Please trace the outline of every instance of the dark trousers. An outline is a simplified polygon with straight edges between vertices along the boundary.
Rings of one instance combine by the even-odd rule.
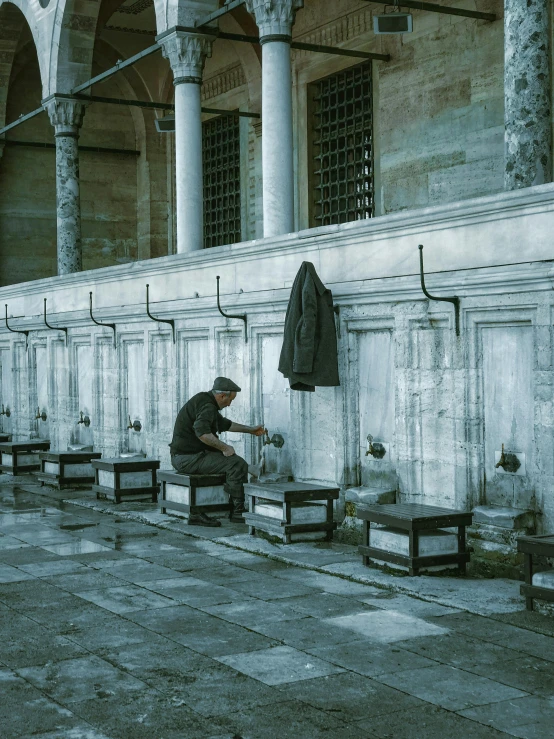
[[[193,455],[171,455],[171,461],[173,466],[178,473],[185,474],[203,474],[207,475],[226,474],[224,489],[231,497],[244,500],[244,483],[248,481],[248,463],[242,458],[236,454],[226,458],[221,452],[211,452],[203,451]]]

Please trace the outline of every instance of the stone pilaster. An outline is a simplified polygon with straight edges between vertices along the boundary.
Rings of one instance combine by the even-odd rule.
[[[82,271],[82,254],[79,167],[78,138],[85,110],[85,103],[63,96],[55,96],[43,102],[55,131],[56,153],[57,232],[57,258],[59,275]]]
[[[213,37],[176,30],[158,39],[164,55],[169,61],[174,75],[175,97],[175,148],[176,192],[177,253],[185,253],[198,250],[203,248],[203,179],[202,154],[201,90],[202,74],[206,57],[211,55]]]
[[[246,0],[246,6],[249,12],[254,16],[259,29],[261,42],[264,43],[264,37],[291,37],[291,32],[297,10],[303,7],[304,0]]]
[[[505,189],[512,190],[552,181],[551,87],[549,19],[549,0],[504,0],[505,13],[504,20],[504,51],[505,60],[504,83],[505,107]]]

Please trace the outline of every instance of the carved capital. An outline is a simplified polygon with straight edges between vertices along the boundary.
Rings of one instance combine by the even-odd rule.
[[[213,36],[191,33],[183,31],[176,31],[160,40],[163,56],[168,59],[174,75],[174,85],[183,82],[194,82],[201,83],[203,70],[206,58],[211,56]]]
[[[73,99],[67,96],[62,96],[54,95],[42,102],[55,129],[55,136],[62,136],[66,135],[77,136],[82,125],[86,106],[85,102]]]
[[[264,37],[271,36],[281,36],[290,37],[295,18],[296,11],[302,7],[304,0],[246,0],[246,6],[249,12],[254,16],[259,29],[261,41]]]

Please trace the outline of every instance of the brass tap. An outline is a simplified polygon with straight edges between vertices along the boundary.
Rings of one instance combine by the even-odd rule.
[[[78,422],[76,423],[80,424],[84,424],[84,416],[82,411],[80,411],[80,418]]]
[[[133,423],[131,422],[131,418],[129,414],[128,421],[128,426],[125,428],[129,429],[133,429]]]
[[[37,420],[41,418],[40,409],[40,407],[37,407],[36,415],[35,416],[35,420]]]
[[[11,413],[9,409],[5,409],[4,404],[2,404],[2,409],[0,413],[0,417],[1,415],[5,415],[8,419],[11,415]]]
[[[502,444],[501,451],[501,456],[498,462],[495,466],[495,468],[503,467],[506,463],[506,458],[504,448],[504,444]]]

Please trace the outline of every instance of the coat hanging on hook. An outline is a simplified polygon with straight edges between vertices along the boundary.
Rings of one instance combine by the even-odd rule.
[[[314,392],[316,386],[339,386],[337,341],[332,293],[321,281],[312,262],[303,262],[293,283],[285,320],[284,335],[278,370],[289,379],[291,389]]]

